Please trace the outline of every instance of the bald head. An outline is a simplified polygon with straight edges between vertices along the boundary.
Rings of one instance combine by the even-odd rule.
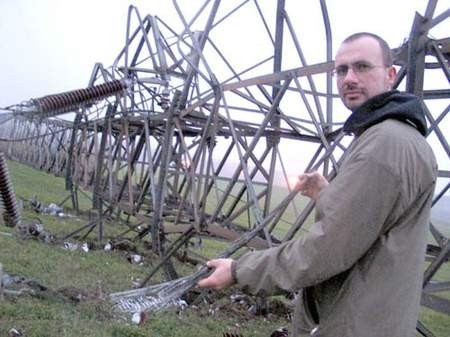
[[[383,59],[384,64],[387,68],[388,67],[393,65],[393,58],[392,54],[391,49],[388,44],[384,39],[377,35],[372,33],[366,32],[360,32],[358,33],[352,34],[342,41],[342,44],[350,42],[363,37],[368,37],[372,38],[378,42]]]

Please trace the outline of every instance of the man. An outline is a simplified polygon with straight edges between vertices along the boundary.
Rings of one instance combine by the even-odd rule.
[[[295,336],[348,337],[414,337],[420,300],[423,266],[431,202],[434,191],[437,169],[435,158],[424,137],[427,129],[422,104],[417,97],[391,90],[396,74],[388,44],[378,36],[368,33],[357,33],[344,40],[335,56],[335,72],[339,94],[344,104],[352,113],[344,125],[344,131],[355,135],[356,139],[348,151],[336,178],[329,183],[318,172],[299,176],[298,187],[302,193],[316,200],[316,221],[309,232],[299,238],[267,250],[247,253],[235,261],[231,259],[217,259],[208,262],[208,266],[215,269],[212,274],[199,282],[199,286],[220,289],[235,283],[254,293],[275,294],[283,290],[298,292],[293,325]]]

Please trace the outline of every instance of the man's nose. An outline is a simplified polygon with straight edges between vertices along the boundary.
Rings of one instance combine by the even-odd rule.
[[[343,82],[356,82],[358,79],[357,75],[351,67],[349,67],[349,68],[343,79]]]

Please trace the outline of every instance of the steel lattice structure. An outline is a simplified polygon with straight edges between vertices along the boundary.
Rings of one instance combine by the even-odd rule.
[[[325,0],[318,2],[322,16],[324,54],[322,63],[308,64],[289,12],[288,0],[273,2],[270,8],[262,7],[257,0],[204,2],[192,18],[185,17],[177,2],[173,2],[184,28],[178,32],[159,17],[148,15],[143,18],[135,7],[129,6],[127,27],[127,41],[111,67],[95,64],[88,88],[39,98],[6,108],[9,112],[2,114],[1,148],[11,158],[65,178],[73,205],[77,208],[77,192],[80,186],[93,192],[92,208],[98,212],[99,220],[76,232],[97,230],[99,240],[103,240],[102,216],[122,212],[134,216],[146,229],[135,232],[138,239],[150,234],[154,251],[166,255],[166,269],[172,278],[177,276],[168,259],[188,240],[197,235],[208,235],[233,240],[263,223],[265,228],[247,244],[255,248],[271,247],[299,235],[314,206],[311,202],[300,208],[294,201],[296,193],[288,190],[282,197],[275,198],[281,184],[289,186],[287,166],[292,166],[292,157],[297,156],[296,173],[319,169],[331,179],[339,170],[339,160],[351,140],[339,130],[343,120],[339,112],[340,106],[332,84],[332,32]],[[416,14],[408,41],[394,50],[395,62],[399,69],[396,87],[423,97],[427,109],[428,137],[439,154],[439,184],[434,204],[438,203],[450,187],[450,146],[443,127],[449,123],[450,97],[450,37],[436,39],[429,36],[430,29],[449,21],[450,9],[436,15],[437,0],[430,0],[424,15]],[[429,245],[427,257],[431,262],[425,273],[423,304],[441,312],[450,313],[450,302],[435,295],[437,291],[450,289],[450,280],[442,282],[431,281],[436,272],[450,257],[450,242],[439,226],[431,222],[430,228],[435,242]],[[220,38],[240,16],[254,17],[255,30],[262,30],[252,42],[270,52],[243,56],[231,46],[220,42]],[[181,233],[169,246],[165,236],[170,233]],[[73,120],[62,119],[58,116],[69,112],[76,113]],[[425,336],[433,335],[420,323],[417,329]],[[232,43],[237,44],[241,36],[234,36]]]

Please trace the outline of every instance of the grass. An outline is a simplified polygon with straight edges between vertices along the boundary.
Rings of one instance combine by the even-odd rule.
[[[26,295],[18,296],[6,295],[4,300],[0,302],[0,336],[8,336],[8,331],[12,328],[20,329],[28,337],[94,337],[195,336],[221,336],[225,332],[241,333],[245,336],[256,336],[267,335],[276,328],[287,325],[285,318],[273,315],[271,320],[260,316],[256,317],[247,313],[247,308],[233,309],[225,293],[221,300],[222,310],[211,311],[211,305],[205,304],[178,312],[173,309],[155,313],[151,313],[142,326],[136,326],[130,322],[130,317],[114,311],[106,298],[109,293],[132,289],[133,283],[142,280],[160,260],[150,252],[145,251],[142,244],[137,244],[136,249],[145,256],[143,265],[130,264],[126,258],[129,252],[121,251],[106,252],[102,249],[92,250],[87,253],[79,250],[71,251],[62,248],[62,245],[52,245],[31,239],[21,239],[10,227],[0,226],[0,261],[8,274],[24,276],[48,287],[58,294],[67,294],[66,289],[86,294],[90,299],[78,303],[61,296],[54,296],[45,292],[39,298]],[[27,201],[35,197],[44,204],[59,203],[67,198],[68,192],[64,190],[64,179],[38,171],[14,162],[7,162],[17,198]],[[26,207],[22,212],[23,224],[39,221],[44,225],[44,229],[60,237],[87,223],[89,219],[81,217],[60,218],[49,215],[39,214]],[[116,222],[105,223],[106,228],[105,233],[111,235],[124,230],[124,226]],[[176,270],[184,274],[192,273],[194,268],[174,260]],[[219,246],[219,242],[209,242],[204,249],[212,256]],[[80,194],[80,207],[85,210],[89,208],[92,201]],[[164,281],[162,273],[158,273],[151,280],[156,283]],[[64,205],[66,212],[73,212],[70,208],[70,199]],[[221,243],[220,250],[228,245]]]
[[[39,298],[25,295],[21,296],[7,296],[0,303],[0,336],[7,336],[10,328],[21,329],[26,337],[96,337],[193,336],[222,336],[224,332],[239,333],[246,337],[253,336],[269,336],[272,331],[281,326],[291,327],[282,314],[267,317],[251,315],[245,307],[230,303],[228,293],[215,293],[218,299],[212,304],[202,304],[197,307],[191,306],[180,312],[174,309],[149,314],[148,318],[141,327],[131,324],[128,317],[114,311],[106,298],[109,293],[131,289],[134,282],[142,280],[160,260],[144,249],[142,244],[137,244],[136,249],[145,256],[144,263],[140,265],[130,264],[126,258],[128,252],[97,249],[88,252],[64,250],[60,245],[49,245],[37,240],[20,239],[10,227],[0,226],[0,258],[4,271],[10,274],[17,274],[35,280],[59,293],[67,289],[82,291],[89,295],[89,299],[78,303],[61,297],[44,295]],[[26,200],[35,197],[44,204],[59,203],[68,197],[68,192],[64,190],[64,180],[10,161],[8,165],[17,197]],[[88,222],[87,218],[80,217],[60,218],[48,215],[38,214],[29,209],[24,209],[22,213],[23,222],[28,223],[39,219],[44,225],[45,229],[61,237]],[[448,337],[450,329],[450,317],[422,307],[420,319],[437,337]],[[205,239],[199,253],[213,257],[216,251],[221,251],[229,245],[223,242]],[[441,268],[436,276],[435,280],[450,280],[450,266],[447,264]],[[117,222],[105,223],[106,228],[105,233],[118,233],[125,228]],[[173,260],[177,271],[187,274],[194,272],[194,268]],[[91,202],[88,197],[81,195],[80,204],[82,209],[89,209]],[[156,282],[163,282],[163,275],[159,272],[151,281]],[[276,190],[273,198],[282,198],[286,191]],[[64,205],[70,213],[70,199]],[[289,226],[287,223],[280,225],[281,231]],[[449,293],[442,295],[450,298]],[[91,239],[96,237],[94,232]]]

